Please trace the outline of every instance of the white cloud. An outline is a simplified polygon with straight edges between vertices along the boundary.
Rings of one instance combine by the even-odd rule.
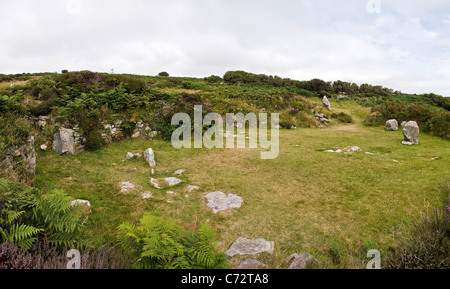
[[[0,73],[72,70],[110,71],[113,67],[115,72],[154,75],[164,70],[172,75],[201,77],[213,74],[222,75],[228,70],[244,69],[251,72],[272,74],[295,79],[321,78],[328,81],[338,80],[378,84],[411,93],[434,92],[450,96],[450,71],[446,65],[450,59],[450,37],[448,27],[450,8],[448,1],[432,0],[416,2],[401,0],[381,1],[381,14],[368,14],[364,0],[323,1],[265,0],[189,0],[148,1],[140,0],[40,0],[1,0],[0,5]]]

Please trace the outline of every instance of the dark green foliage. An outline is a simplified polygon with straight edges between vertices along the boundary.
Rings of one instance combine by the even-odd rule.
[[[72,199],[61,191],[55,190],[49,193],[41,191],[37,189],[21,185],[4,179],[0,179],[0,212],[2,216],[2,224],[0,234],[3,242],[8,241],[26,249],[30,249],[32,245],[38,238],[42,238],[51,243],[57,245],[68,245],[66,246],[78,245],[80,230],[82,226],[83,222],[82,206],[71,207]]]
[[[118,238],[124,248],[131,251],[135,256],[135,267],[143,269],[223,269],[229,267],[224,254],[220,254],[215,251],[216,243],[214,239],[214,231],[206,224],[200,226],[198,230],[194,231],[185,231],[179,227],[172,221],[167,221],[159,217],[147,214],[140,220],[140,225],[136,226],[128,223],[123,223],[119,228]]]
[[[90,112],[84,111],[80,112],[78,116],[79,122],[80,127],[84,134],[86,140],[84,144],[86,150],[94,151],[99,149],[106,144],[102,136],[101,131],[100,112],[97,110]]]
[[[131,137],[136,127],[136,123],[133,121],[123,121],[120,127],[122,132],[125,138],[130,137]]]
[[[169,73],[165,72],[160,72],[158,75],[158,76],[163,77],[168,77],[169,75]]]
[[[210,83],[218,83],[222,82],[222,78],[220,76],[212,75],[208,77],[203,78],[205,79],[204,80]]]
[[[379,126],[384,125],[387,120],[391,119],[395,119],[400,123],[404,121],[416,121],[422,131],[429,133],[434,136],[439,136],[446,139],[450,139],[450,127],[449,129],[450,112],[442,109],[432,108],[416,104],[406,105],[402,103],[392,102],[385,102],[378,106],[373,107],[371,112],[364,122],[367,126]]]
[[[434,112],[431,116],[428,123],[430,134],[430,135],[435,136],[441,137],[445,139],[450,139],[450,112],[440,111],[438,112]]]
[[[70,72],[69,71],[65,69],[60,72],[63,74]]]
[[[24,92],[20,91],[16,93],[11,95],[0,95],[0,113],[10,112],[14,112],[18,113],[23,114],[26,112],[26,106],[20,102],[23,100],[23,93]]]

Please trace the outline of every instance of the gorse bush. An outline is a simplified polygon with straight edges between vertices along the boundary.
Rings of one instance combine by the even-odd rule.
[[[228,268],[225,255],[215,252],[215,248],[214,231],[206,224],[200,226],[199,230],[193,231],[185,231],[179,227],[172,221],[167,221],[159,217],[147,214],[141,220],[138,226],[128,223],[123,223],[119,228],[118,239],[124,248],[131,251],[135,256],[135,261],[134,265],[136,268],[155,269],[197,269],[201,268],[212,269]]]

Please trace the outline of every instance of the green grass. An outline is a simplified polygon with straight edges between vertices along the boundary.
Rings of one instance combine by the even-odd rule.
[[[275,160],[260,160],[260,149],[175,149],[166,141],[127,140],[109,145],[97,152],[85,152],[77,156],[59,156],[52,152],[43,152],[38,157],[36,187],[63,188],[71,197],[91,200],[92,212],[86,230],[94,244],[114,242],[118,225],[124,221],[136,223],[145,211],[176,221],[186,229],[195,229],[202,223],[207,223],[217,230],[217,238],[225,243],[219,249],[224,252],[238,237],[259,238],[275,241],[275,252],[271,255],[265,253],[255,257],[272,268],[286,268],[285,258],[293,253],[311,252],[319,261],[318,268],[364,268],[366,259],[361,252],[367,242],[375,243],[382,252],[397,244],[412,220],[423,214],[425,210],[441,206],[446,199],[441,186],[448,181],[450,169],[450,146],[448,141],[421,133],[419,146],[403,146],[402,131],[387,132],[380,128],[365,128],[360,122],[367,114],[367,109],[351,103],[340,104],[333,102],[334,112],[346,112],[354,118],[356,124],[346,125],[333,124],[327,129],[280,130],[280,154]],[[217,190],[238,194],[244,201],[241,208],[215,214],[206,206],[202,194]],[[151,187],[150,178],[169,177],[176,169],[184,169],[183,183],[170,189],[178,193],[173,196],[166,194],[167,189],[159,190]],[[127,151],[141,153],[150,146],[155,151],[157,167],[155,174],[143,159],[125,160]],[[343,148],[356,145],[363,151],[350,154],[326,153],[322,150]],[[121,181],[132,181],[137,187],[132,192],[120,193]],[[190,193],[187,199],[183,190],[187,184],[199,185],[201,189]],[[140,193],[151,190],[155,198],[143,200]],[[234,266],[245,257],[234,257],[229,261]],[[376,155],[366,155],[367,151]]]

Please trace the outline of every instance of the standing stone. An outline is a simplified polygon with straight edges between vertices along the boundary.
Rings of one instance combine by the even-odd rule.
[[[26,141],[28,142],[19,149],[19,154],[23,160],[24,162],[26,172],[32,175],[34,175],[36,170],[36,152],[34,146],[34,136],[32,136]]]
[[[397,131],[399,127],[398,125],[398,121],[394,119],[393,119],[386,121],[386,130],[389,131]]]
[[[406,145],[418,145],[418,141],[419,133],[420,130],[418,124],[414,121],[409,121],[403,125],[403,130],[404,140],[402,143]]]
[[[145,160],[149,163],[150,167],[155,167],[156,165],[154,153],[152,149],[153,148],[147,148],[149,149],[145,150],[143,156]]]
[[[53,149],[60,155],[67,154],[71,155],[75,155],[76,151],[76,145],[74,137],[74,131],[71,129],[64,128],[60,128],[54,135],[53,144]]]
[[[323,98],[323,106],[329,110],[330,112],[331,110],[331,105],[327,97],[325,95]]]
[[[274,241],[268,241],[261,239],[252,240],[241,237],[235,241],[232,245],[225,253],[227,255],[231,257],[235,255],[254,255],[259,253],[266,252],[272,254],[274,250]]]

